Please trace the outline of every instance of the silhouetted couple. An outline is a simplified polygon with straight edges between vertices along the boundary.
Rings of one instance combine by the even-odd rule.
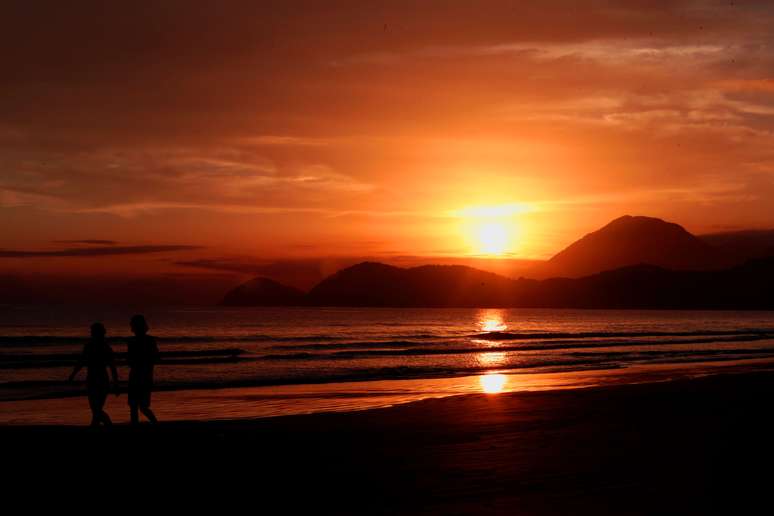
[[[152,424],[158,422],[150,407],[154,366],[160,357],[155,337],[148,335],[149,328],[143,315],[134,315],[129,322],[134,336],[127,340],[127,359],[130,369],[128,387],[128,399],[132,425],[139,424],[139,412],[142,412]],[[119,382],[112,349],[105,338],[107,331],[102,323],[94,323],[91,327],[91,337],[85,346],[81,357],[70,376],[71,381],[85,365],[87,369],[87,389],[90,408],[92,412],[91,426],[97,426],[101,423],[108,426],[113,422],[103,408],[110,389],[110,382],[107,371],[108,367],[112,375],[115,394],[119,395]]]

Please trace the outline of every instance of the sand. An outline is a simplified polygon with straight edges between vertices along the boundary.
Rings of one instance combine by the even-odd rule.
[[[148,504],[157,510],[216,509],[223,513],[238,511],[274,514],[295,512],[365,514],[642,514],[771,513],[771,459],[774,455],[774,426],[769,415],[774,397],[774,373],[759,372],[656,383],[541,392],[456,396],[361,412],[303,415],[251,420],[208,422],[175,422],[133,429],[123,425],[103,432],[74,427],[0,427],[5,448],[3,470],[11,473],[4,482],[11,497],[43,492],[66,507],[95,493],[95,503],[125,505],[133,501]]]

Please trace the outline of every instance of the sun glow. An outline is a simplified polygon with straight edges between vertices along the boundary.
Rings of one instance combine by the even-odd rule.
[[[484,393],[491,394],[501,393],[504,389],[507,382],[507,377],[502,374],[487,374],[479,377],[481,387]]]
[[[508,247],[509,241],[508,230],[503,223],[492,222],[483,224],[477,229],[478,249],[481,253],[497,255],[504,253]]]
[[[456,211],[455,215],[463,220],[463,230],[466,235],[472,250],[475,254],[497,257],[515,252],[519,242],[520,225],[517,217],[521,214],[529,211],[526,206],[518,204],[469,207]]]

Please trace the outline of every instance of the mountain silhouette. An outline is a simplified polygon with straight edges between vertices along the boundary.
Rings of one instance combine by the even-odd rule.
[[[547,261],[534,267],[532,278],[517,280],[463,265],[428,265],[406,268],[368,261],[345,268],[322,280],[307,293],[265,278],[256,278],[229,292],[222,301],[226,305],[261,306],[285,306],[289,305],[379,307],[519,307],[580,308],[688,308],[766,309],[774,307],[774,257],[774,235],[774,231],[751,231],[695,236],[679,225],[656,218],[640,216],[623,216],[580,239]],[[744,261],[750,257],[761,259]]]
[[[221,305],[228,306],[296,306],[304,303],[304,292],[295,288],[287,286],[270,279],[262,277],[258,277],[240,285],[227,293],[222,300]]]
[[[327,278],[311,290],[307,296],[307,303],[318,306],[335,305],[360,306],[472,307],[481,306],[508,306],[513,302],[514,284],[511,279],[462,265],[428,265],[406,269],[373,262],[365,262],[342,270]]]
[[[729,269],[700,271],[671,270],[651,265],[637,265],[599,273],[577,279],[556,278],[539,281],[535,280],[517,280],[520,284],[514,305],[525,307],[635,309],[726,309],[730,310],[749,309],[769,310],[774,308],[774,257],[747,262]]]
[[[731,231],[711,234],[699,235],[702,240],[716,248],[731,260],[740,263],[747,260],[774,256],[774,229],[767,230],[753,230]]]
[[[546,262],[534,268],[528,275],[539,278],[560,277],[576,278],[604,271],[640,264],[647,264],[674,270],[702,270],[719,268],[731,265],[731,261],[720,251],[708,243],[686,231],[682,226],[656,218],[627,215],[614,220],[602,228],[585,236],[560,252]]]
[[[374,262],[365,262],[342,270],[325,279],[304,296],[294,289],[288,289],[296,294],[293,298],[284,297],[272,298],[271,293],[284,292],[281,285],[271,282],[271,289],[258,289],[259,296],[227,294],[228,304],[255,305],[286,305],[372,307],[513,307],[538,308],[709,309],[774,309],[774,257],[749,262],[729,269],[700,271],[672,270],[646,264],[626,267],[579,278],[525,279],[514,280],[466,266],[442,266],[432,265],[410,268],[401,268]],[[242,292],[257,292],[243,287],[254,284],[254,280],[234,290]]]

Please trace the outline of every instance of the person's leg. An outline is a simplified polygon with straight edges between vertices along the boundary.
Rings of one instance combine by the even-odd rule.
[[[112,421],[108,414],[103,410],[101,412],[101,419],[102,423],[106,426],[112,426]]]
[[[133,369],[130,369],[127,387],[127,397],[130,410],[130,420],[133,427],[139,424],[138,406],[139,402],[138,391],[138,385],[136,373]]]
[[[89,389],[88,394],[89,405],[92,415],[90,426],[95,427],[99,426],[101,419],[100,415],[101,411],[101,407],[99,399],[99,393],[93,389]]]
[[[141,406],[141,408],[140,409],[145,416],[151,423],[155,424],[158,422],[156,417],[152,410],[151,410],[149,406]]]
[[[92,410],[94,414],[94,418],[107,426],[111,425],[112,422],[105,412],[104,407],[108,394],[108,390],[109,386],[107,384],[94,392]]]
[[[142,394],[139,405],[141,411],[145,416],[151,423],[157,423],[157,419],[154,413],[150,408],[152,391],[149,385]]]

